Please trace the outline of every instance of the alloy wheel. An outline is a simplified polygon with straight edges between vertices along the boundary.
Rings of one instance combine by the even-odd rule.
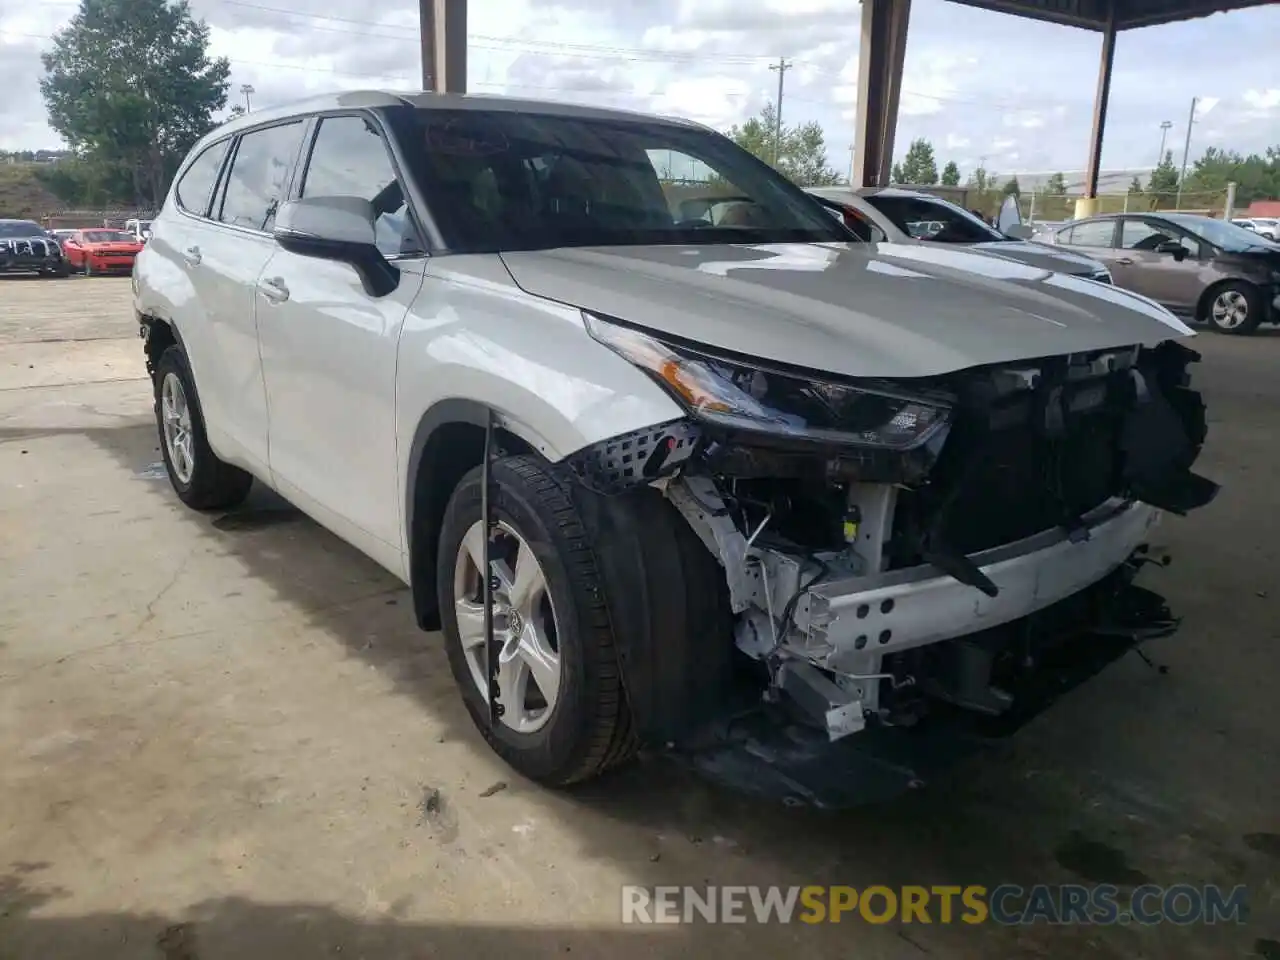
[[[1212,303],[1212,315],[1215,326],[1225,329],[1233,329],[1239,327],[1249,318],[1249,303],[1244,294],[1236,290],[1228,290],[1219,293]]]
[[[494,579],[493,602],[493,631],[500,648],[497,670],[498,699],[503,708],[500,722],[515,732],[527,734],[540,730],[553,715],[562,680],[557,623],[544,572],[527,542],[509,525],[502,521],[490,550]],[[489,653],[485,641],[482,579],[484,524],[480,520],[471,526],[459,547],[454,574],[454,600],[459,637],[473,681],[487,699]]]
[[[190,409],[181,380],[175,373],[171,372],[164,377],[161,389],[161,415],[164,440],[170,463],[179,481],[184,484],[190,483],[195,471],[194,445]]]

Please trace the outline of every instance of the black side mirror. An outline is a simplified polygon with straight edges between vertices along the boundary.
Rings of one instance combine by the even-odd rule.
[[[1154,252],[1159,253],[1172,254],[1175,260],[1182,261],[1187,255],[1187,250],[1179,241],[1171,239],[1163,239],[1155,248]]]
[[[357,271],[365,290],[370,296],[383,297],[397,289],[400,279],[400,271],[385,258],[376,246],[375,217],[372,204],[365,200],[353,197],[318,197],[286,202],[277,211],[273,233],[275,240],[283,249],[299,255],[348,263]]]

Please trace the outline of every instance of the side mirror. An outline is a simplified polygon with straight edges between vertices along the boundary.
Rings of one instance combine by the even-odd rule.
[[[398,288],[400,271],[385,258],[376,246],[375,215],[371,202],[356,197],[337,196],[300,199],[282,204],[277,211],[273,232],[274,239],[284,250],[303,256],[347,263],[357,271],[367,294],[376,297],[386,296]]]
[[[1177,240],[1165,238],[1155,248],[1155,253],[1170,254],[1177,260],[1185,259],[1187,255],[1187,249]]]
[[[1004,231],[1006,236],[1019,240],[1030,240],[1034,235],[1034,230],[1028,225],[1023,223],[1019,223],[1010,226]]]

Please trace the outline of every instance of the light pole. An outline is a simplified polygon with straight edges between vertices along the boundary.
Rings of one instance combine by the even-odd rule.
[[[1168,131],[1173,125],[1172,120],[1163,120],[1160,125],[1161,133],[1160,150],[1159,148],[1157,166],[1164,162],[1166,140]]]
[[[244,96],[246,113],[251,111],[251,95],[256,92],[254,87],[250,84],[246,83],[240,86],[240,91]]]
[[[1196,109],[1199,98],[1193,96],[1188,117],[1184,150],[1177,188],[1177,192],[1175,204],[1175,209],[1180,209],[1182,196],[1193,126],[1195,122]]]

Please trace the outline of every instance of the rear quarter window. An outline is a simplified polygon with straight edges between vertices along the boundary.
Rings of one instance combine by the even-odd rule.
[[[194,215],[203,217],[207,215],[212,191],[228,147],[230,140],[223,140],[204,149],[184,173],[178,183],[175,193],[175,198],[179,208]]]

